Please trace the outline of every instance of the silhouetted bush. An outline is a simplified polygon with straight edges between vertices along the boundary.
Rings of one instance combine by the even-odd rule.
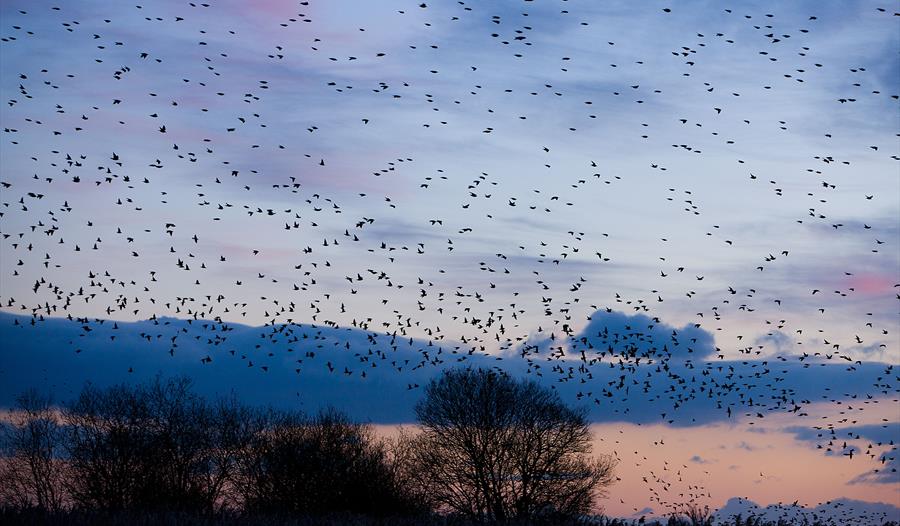
[[[369,426],[349,421],[346,417],[329,409],[310,419],[297,414],[269,412],[258,415],[258,429],[240,460],[235,486],[247,511],[257,513],[300,514],[328,514],[340,511],[381,516],[396,514],[409,514],[424,511],[423,506],[409,498],[397,482],[388,461],[386,445],[375,438]]]

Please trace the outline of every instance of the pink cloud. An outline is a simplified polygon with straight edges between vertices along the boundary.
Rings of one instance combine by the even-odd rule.
[[[848,277],[845,282],[846,286],[854,289],[855,292],[869,296],[879,296],[889,294],[894,289],[896,282],[895,277],[879,274],[868,273]]]

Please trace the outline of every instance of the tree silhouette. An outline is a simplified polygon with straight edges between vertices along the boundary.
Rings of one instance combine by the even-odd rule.
[[[411,448],[416,479],[437,509],[459,513],[479,522],[558,520],[580,516],[591,512],[595,500],[614,480],[615,459],[607,455],[591,456],[591,437],[584,411],[566,407],[556,393],[532,381],[516,380],[505,374],[482,369],[457,369],[448,371],[427,385],[424,398],[415,409],[422,430]]]
[[[0,508],[55,513],[68,508],[80,512],[125,513],[186,513],[194,516],[230,512],[315,516],[339,513],[416,516],[429,511],[423,501],[414,499],[396,470],[386,441],[376,438],[372,426],[354,422],[335,410],[326,410],[311,418],[297,412],[246,407],[230,396],[212,402],[194,392],[190,380],[182,376],[165,380],[158,377],[148,383],[101,388],[88,383],[73,402],[57,409],[32,390],[19,397],[19,408],[2,428],[4,453],[0,459]]]
[[[121,385],[102,390],[89,384],[65,412],[67,434],[65,442],[71,474],[68,478],[69,491],[78,507],[103,510],[160,509],[205,512],[212,511],[221,498],[244,439],[240,424],[241,408],[225,399],[215,406],[193,392],[188,378],[180,377],[164,381],[158,378],[151,382],[136,386]]]
[[[58,411],[53,406],[51,398],[42,396],[32,388],[18,397],[16,408],[11,414],[9,422],[2,427],[3,458],[0,467],[0,501],[10,503],[20,508],[35,508],[50,512],[56,512],[63,508],[65,498],[62,463],[60,458],[62,451],[62,430]]]

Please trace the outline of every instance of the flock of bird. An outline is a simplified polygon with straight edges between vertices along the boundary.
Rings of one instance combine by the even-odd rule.
[[[573,2],[418,2],[364,5],[307,1],[246,4],[177,2],[107,6],[8,2],[0,7],[0,84],[4,100],[0,154],[0,301],[5,312],[29,314],[33,331],[48,317],[67,317],[87,335],[110,320],[185,318],[192,329],[141,334],[141,340],[176,354],[181,341],[192,338],[208,347],[201,363],[238,359],[250,374],[266,374],[294,351],[298,383],[312,367],[329,371],[337,389],[346,378],[364,379],[379,367],[400,376],[411,392],[421,386],[408,372],[487,360],[496,368],[521,370],[604,411],[628,413],[628,403],[659,403],[659,422],[678,425],[681,408],[702,400],[720,417],[756,424],[775,412],[808,417],[815,402],[835,409],[815,422],[820,448],[851,461],[864,456],[895,483],[897,447],[845,431],[857,424],[895,424],[897,412],[900,284],[896,188],[898,83],[896,49],[883,64],[828,62],[834,53],[815,10],[801,16],[745,7],[621,6],[593,15]],[[644,479],[661,510],[708,499],[711,490],[691,484],[675,495],[683,468],[668,466]],[[839,368],[846,377],[871,380],[851,393],[801,391],[791,379],[806,370]],[[839,115],[796,122],[776,117],[791,100],[813,100]],[[888,34],[896,33],[900,12],[870,3],[854,16]],[[229,348],[230,323],[262,322],[255,348]],[[806,158],[798,153],[810,133],[821,152]],[[364,339],[340,340],[338,329],[366,335]],[[416,359],[395,357],[400,347],[415,349]],[[872,222],[877,209],[889,219]]]

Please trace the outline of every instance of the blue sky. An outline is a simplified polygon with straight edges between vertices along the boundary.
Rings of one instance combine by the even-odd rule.
[[[656,366],[684,373],[730,364],[797,391],[797,404],[829,403],[825,421],[843,428],[882,422],[842,422],[845,397],[873,395],[896,411],[896,373],[887,374],[874,390],[869,377],[900,361],[897,295],[900,290],[900,193],[897,181],[900,34],[895,4],[876,2],[652,2],[500,1],[491,3],[386,1],[155,2],[136,6],[87,0],[59,5],[12,1],[0,3],[0,183],[0,306],[9,314],[136,321],[157,317],[216,320],[253,327],[294,323],[354,329],[352,341],[376,332],[446,349],[523,374],[541,373],[577,401],[604,390],[610,362],[651,384],[653,392],[680,385]],[[12,355],[6,343],[2,374],[19,382],[62,381],[69,369],[117,380],[128,358],[109,358],[109,370],[79,354],[64,369]],[[598,423],[667,423],[656,400],[630,394],[594,417]],[[674,427],[718,423],[730,402],[743,417],[747,400],[728,398],[681,411]],[[38,324],[29,344],[41,357],[64,329]],[[402,421],[410,399],[363,410],[386,422]],[[292,358],[280,350],[254,360],[295,376]],[[428,379],[425,371],[405,371],[390,382],[393,390]],[[321,375],[325,356],[304,363],[300,377]],[[308,390],[314,400],[331,391],[326,373]],[[234,384],[260,382],[256,369],[234,373]],[[154,350],[141,373],[165,369]],[[856,485],[885,486],[880,477],[853,479]],[[110,352],[138,350],[111,340]],[[83,376],[73,375],[66,389],[76,389]],[[189,353],[206,353],[200,338]],[[781,430],[802,425],[787,419]]]

